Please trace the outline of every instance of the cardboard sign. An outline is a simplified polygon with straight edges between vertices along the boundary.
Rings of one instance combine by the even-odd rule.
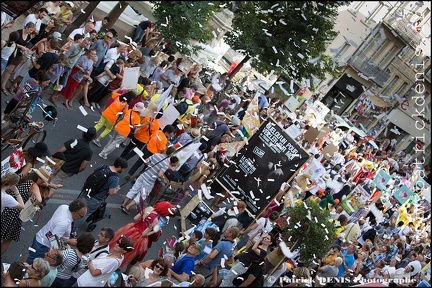
[[[331,143],[332,144],[327,145],[322,151],[322,155],[324,155],[324,158],[327,160],[331,159],[334,153],[338,151],[338,147]]]
[[[313,127],[309,127],[309,129],[305,132],[304,136],[305,140],[309,143],[312,143],[318,138],[319,132],[320,134],[319,130]]]

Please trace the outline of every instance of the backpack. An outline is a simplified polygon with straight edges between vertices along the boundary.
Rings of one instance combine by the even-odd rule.
[[[116,172],[112,172],[109,168],[109,166],[105,166],[89,175],[85,181],[85,182],[82,189],[82,193],[87,193],[90,197],[95,195],[98,194],[104,185],[111,176],[116,175]]]

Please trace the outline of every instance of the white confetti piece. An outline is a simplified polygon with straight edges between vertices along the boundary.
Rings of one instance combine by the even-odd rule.
[[[240,214],[239,213],[239,212],[236,206],[235,205],[233,209],[236,215]]]
[[[73,148],[78,144],[78,140],[76,138],[70,145],[71,148]]]
[[[250,195],[253,200],[255,198],[255,194],[254,196],[253,191],[250,191]]]
[[[78,129],[84,132],[87,132],[89,130],[87,128],[80,125],[77,125],[77,129]]]
[[[49,157],[47,155],[46,159],[52,164],[55,165],[56,164],[55,161],[54,161]]]
[[[42,159],[38,157],[37,156],[36,160],[42,163],[45,163],[45,160]]]
[[[211,196],[208,190],[206,185],[203,183],[202,185],[201,183],[201,188],[203,193],[207,200],[209,200],[215,197]]]
[[[275,53],[279,53],[278,52],[275,46],[272,46],[273,49]]]
[[[36,250],[34,248],[30,247],[27,249],[31,252],[36,253]]]
[[[81,106],[83,105],[79,106],[79,109],[83,115],[83,116],[87,116],[88,114],[83,106]]]

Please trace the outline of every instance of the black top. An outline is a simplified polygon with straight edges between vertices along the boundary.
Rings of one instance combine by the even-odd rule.
[[[258,248],[260,251],[260,255],[257,255],[252,249],[252,247],[249,247],[245,252],[241,253],[237,256],[239,261],[241,262],[247,267],[253,263],[254,262],[261,262],[266,257],[267,253],[267,251],[262,249],[258,247]]]
[[[39,69],[36,69],[34,66],[33,68],[29,70],[29,76],[33,78],[35,78],[37,73],[39,70],[46,71],[54,64],[55,64],[58,58],[58,55],[55,53],[49,52],[45,52],[37,61],[38,64],[41,65]]]
[[[25,40],[24,38],[23,40],[23,29],[18,29],[17,32],[19,32],[19,39],[15,42],[18,44],[27,47],[29,44],[31,39],[30,33]],[[22,50],[18,48],[17,50],[16,57],[21,56],[23,55]]]
[[[148,28],[149,27],[151,27],[152,22],[150,21],[142,21],[144,22],[140,22],[139,27],[140,25],[140,28],[144,30]]]
[[[90,161],[93,153],[93,149],[91,148],[90,144],[83,139],[72,139],[65,142],[64,145],[66,147],[66,151],[64,153],[66,160],[64,164],[62,165],[61,170],[66,173],[70,173],[75,174],[79,173],[79,169],[81,165],[84,160]]]

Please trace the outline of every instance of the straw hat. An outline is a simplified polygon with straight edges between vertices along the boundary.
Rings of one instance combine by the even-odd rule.
[[[42,168],[37,169],[33,169],[33,170],[38,176],[40,178],[45,182],[47,183],[49,182],[50,174],[46,169],[41,167]]]
[[[200,129],[198,128],[195,128],[191,129],[190,133],[191,137],[196,138],[200,137],[201,136],[200,133]]]

